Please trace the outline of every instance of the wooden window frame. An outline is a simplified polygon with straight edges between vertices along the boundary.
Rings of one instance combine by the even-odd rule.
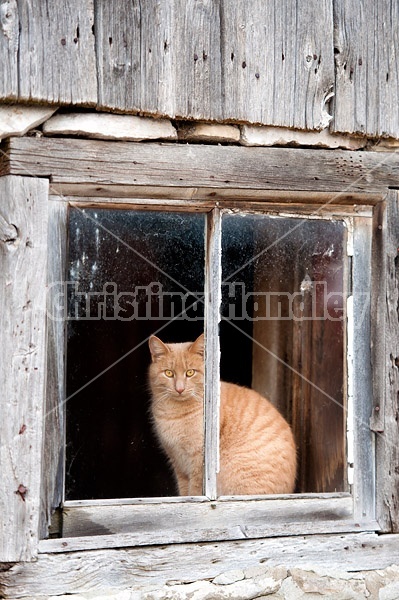
[[[0,167],[0,182],[5,198],[13,198],[1,212],[1,240],[7,247],[6,265],[19,253],[37,248],[38,276],[27,266],[20,274],[27,296],[31,294],[39,324],[30,324],[30,333],[40,331],[35,357],[36,388],[28,394],[26,374],[17,375],[20,386],[20,410],[15,412],[16,390],[10,390],[5,406],[14,437],[5,440],[14,454],[11,466],[2,454],[8,488],[0,497],[6,520],[8,539],[1,547],[1,561],[33,560],[39,554],[172,543],[238,540],[329,533],[391,531],[392,511],[384,496],[393,485],[380,470],[387,461],[386,445],[395,441],[383,434],[387,417],[388,375],[386,332],[390,307],[386,308],[388,259],[398,246],[398,231],[391,223],[398,215],[397,192],[388,189],[395,186],[398,157],[333,151],[141,144],[24,138],[8,140]],[[347,494],[302,495],[297,498],[215,499],[215,476],[209,478],[208,497],[186,502],[177,497],[170,500],[68,502],[63,515],[64,531],[68,531],[68,517],[74,520],[72,537],[46,539],[52,512],[62,501],[64,416],[61,409],[64,401],[63,332],[62,320],[45,321],[44,276],[48,286],[65,278],[66,220],[68,202],[78,202],[88,206],[140,205],[144,207],[210,211],[215,207],[248,208],[309,214],[316,207],[327,214],[351,214],[358,224],[354,231],[354,289],[371,287],[371,330],[356,339],[353,353],[355,386],[368,390],[371,405],[362,402],[355,408],[364,425],[371,418],[370,427],[362,426],[356,433],[355,447],[376,445],[376,472],[373,451],[362,453],[362,465],[355,477],[355,504]],[[212,356],[218,353],[217,319],[209,317],[206,325]],[[3,294],[10,323],[21,321],[25,304],[16,311],[8,289]],[[165,541],[165,529],[139,530],[145,502],[145,521],[166,522],[169,536]],[[217,235],[208,250],[208,275],[214,276]],[[206,413],[212,414],[218,393],[206,398]],[[28,442],[31,448],[29,465],[22,458]],[[209,228],[218,229],[217,209]],[[206,437],[214,440],[218,428],[212,427]],[[27,196],[34,199],[34,207],[26,211]],[[51,311],[57,300],[50,294],[47,299]],[[211,364],[207,365],[209,382],[214,380]],[[16,464],[22,471],[16,487]],[[45,423],[40,420],[40,409],[46,413]],[[29,413],[31,423],[21,423]],[[374,267],[369,270],[368,255]],[[110,533],[101,536],[105,526]],[[372,218],[362,214],[371,211]],[[47,331],[47,344],[42,333]]]

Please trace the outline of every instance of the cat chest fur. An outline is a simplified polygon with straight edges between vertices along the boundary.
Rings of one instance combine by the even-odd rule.
[[[160,443],[174,467],[189,477],[193,471],[197,471],[203,459],[204,428],[203,419],[203,409],[197,400],[187,400],[183,402],[166,400],[161,405],[153,406],[153,418],[156,433]]]

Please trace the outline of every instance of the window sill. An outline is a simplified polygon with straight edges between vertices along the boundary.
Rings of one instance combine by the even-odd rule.
[[[116,501],[112,504],[96,502],[69,502],[63,510],[63,538],[42,540],[39,545],[39,553],[75,552],[85,550],[184,543],[225,541],[333,533],[344,533],[379,530],[378,523],[371,519],[359,521],[353,517],[353,500],[349,494],[303,495],[252,499],[247,497],[233,500],[229,498],[207,502],[205,498],[199,498],[193,503],[190,498],[166,499],[152,499],[148,502],[130,503]]]

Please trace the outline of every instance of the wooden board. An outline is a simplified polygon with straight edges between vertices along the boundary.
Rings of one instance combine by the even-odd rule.
[[[82,506],[66,506],[63,511],[62,539],[43,540],[40,545],[40,552],[70,552],[91,549],[142,546],[170,543],[200,542],[303,535],[329,532],[342,533],[379,530],[376,521],[354,521],[352,517],[352,500],[351,496],[326,497],[252,500],[248,499],[207,502],[175,502],[128,504],[110,504],[101,506],[99,502],[91,505],[89,501]]]
[[[67,205],[62,202],[52,201],[48,206],[49,217],[48,236],[48,283],[47,306],[47,368],[46,399],[44,421],[44,445],[43,449],[44,457],[41,484],[41,492],[40,537],[46,539],[54,510],[59,507],[63,499],[64,477],[64,443],[65,413],[64,409],[65,389],[65,359],[64,355],[65,299],[66,290],[64,286],[66,267]]]
[[[386,329],[385,325],[386,313],[381,307],[386,306],[387,288],[387,235],[388,231],[387,214],[387,204],[390,202],[394,203],[397,195],[396,191],[389,191],[385,202],[376,205],[374,209],[372,231],[372,255],[371,278],[371,320],[371,357],[373,372],[372,384],[373,388],[370,421],[370,429],[375,432],[380,432],[384,431],[385,414],[386,370]]]
[[[218,309],[221,303],[221,217],[219,209],[215,208],[207,217],[206,240],[205,295],[205,359],[204,428],[204,494],[212,500],[217,499],[217,474],[219,470],[219,443],[220,421],[220,387],[219,380],[220,358],[220,348],[219,331],[220,315]]]
[[[312,129],[322,129],[329,124],[328,106],[326,102],[333,87],[334,77],[332,31],[332,5],[326,0],[315,2],[286,2],[272,3],[256,0],[249,2],[232,2],[225,0],[221,5],[222,89],[225,118],[289,127]]]
[[[175,85],[174,92],[175,114],[189,119],[206,120],[221,120],[223,115],[224,97],[221,90],[221,42],[223,26],[220,13],[222,2],[215,2],[211,0],[174,0],[174,22],[173,37],[170,44],[174,46]]]
[[[48,181],[10,176],[0,180],[0,307],[0,330],[3,338],[0,347],[0,412],[1,416],[0,437],[0,467],[1,475],[0,498],[0,561],[30,560],[36,556],[39,528],[41,459],[42,451],[42,421],[45,390],[46,324],[47,213]]]
[[[118,108],[122,109],[128,106],[132,109],[138,110],[141,102],[140,62],[141,51],[140,44],[141,11],[140,2],[110,2],[106,0],[99,0],[95,6],[97,67],[98,71],[98,102],[100,107]]]
[[[166,4],[150,0],[144,3],[108,2],[103,0],[96,5],[96,40],[98,56],[99,90],[99,107],[139,111],[149,114],[205,119],[211,115],[215,118],[221,118],[220,49],[220,22],[218,4],[208,0],[199,3],[193,0],[175,0]]]
[[[19,38],[19,20],[17,0],[0,0],[0,54],[1,58],[0,81],[0,96],[4,97],[10,100],[18,98],[18,60]]]
[[[356,0],[334,0],[334,38],[336,69],[336,84],[334,106],[334,119],[331,127],[332,131],[343,133],[361,133],[373,137],[388,136],[399,137],[399,92],[398,63],[399,30],[397,26],[399,18],[399,8],[396,0],[364,0],[361,4]]]
[[[57,103],[94,105],[97,100],[97,84],[93,29],[94,19],[93,0],[63,0],[55,2],[17,2],[2,2],[11,16],[6,20],[7,33],[0,37],[0,49],[6,49],[6,68],[0,77],[0,98],[9,99],[16,96],[21,100],[44,101],[48,103]]]
[[[350,326],[353,330],[348,329],[348,368],[352,370],[352,377],[348,378],[352,389],[347,393],[352,396],[353,413],[348,414],[348,427],[353,429],[354,461],[354,482],[353,491],[355,502],[355,518],[370,517],[375,518],[375,470],[374,435],[370,428],[371,403],[373,395],[371,362],[371,326],[370,303],[371,297],[370,290],[371,284],[372,220],[365,218],[354,219],[353,246],[352,292],[354,322]]]
[[[391,191],[388,196],[387,203],[387,229],[385,245],[385,257],[387,269],[386,282],[386,296],[381,303],[380,310],[385,312],[385,348],[384,356],[385,368],[385,398],[383,431],[376,434],[377,463],[377,516],[383,530],[399,532],[399,418],[398,398],[399,394],[399,317],[398,313],[399,295],[399,204],[397,191]]]
[[[169,581],[191,582],[200,579],[213,578],[219,574],[237,568],[237,560],[241,569],[259,565],[270,566],[283,565],[287,567],[301,566],[313,569],[318,567],[350,571],[382,569],[399,562],[399,535],[378,536],[374,534],[351,534],[349,535],[299,536],[295,538],[281,538],[265,540],[245,540],[238,542],[195,544],[181,544],[143,548],[80,552],[65,554],[41,554],[36,563],[19,564],[4,572],[0,572],[0,590],[5,598],[34,597],[42,595],[83,594],[111,589],[115,592],[128,589],[133,592],[146,585],[162,585]]]
[[[216,3],[209,0],[174,0],[165,4],[150,0],[144,3],[127,3],[120,0],[111,3],[101,0],[96,11],[96,38],[98,58],[99,100],[101,107],[197,120],[243,120],[248,122],[314,129],[326,127],[329,121],[325,101],[334,83],[332,8],[328,0],[308,2],[304,5],[286,2],[270,5],[261,0],[233,3],[226,0]],[[323,32],[316,24],[323,21]]]
[[[387,186],[397,186],[399,179],[399,153],[361,153],[357,152],[270,148],[252,148],[194,145],[112,142],[92,140],[20,137],[10,139],[4,146],[5,153],[0,160],[0,174],[18,174],[52,178],[52,192],[57,194],[57,184],[97,184],[101,190],[108,185],[155,186],[170,186],[175,188],[196,187],[227,189],[277,190],[288,193],[295,191],[326,192],[337,192],[329,199],[329,204],[338,202],[341,194],[347,199],[357,193],[362,193],[365,199],[373,195],[385,193]]]

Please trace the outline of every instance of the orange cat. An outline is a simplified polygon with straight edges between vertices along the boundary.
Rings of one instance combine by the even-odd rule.
[[[273,405],[255,391],[229,383],[221,382],[220,431],[220,470],[217,481],[218,495],[247,495],[293,493],[296,471],[296,447],[290,427]],[[204,377],[204,336],[202,335],[194,342],[166,344],[154,335],[150,338],[149,343],[152,359],[149,371],[149,380],[152,393],[152,414],[157,436],[171,463],[177,480],[179,495],[203,495],[203,453],[204,435],[203,412]]]

